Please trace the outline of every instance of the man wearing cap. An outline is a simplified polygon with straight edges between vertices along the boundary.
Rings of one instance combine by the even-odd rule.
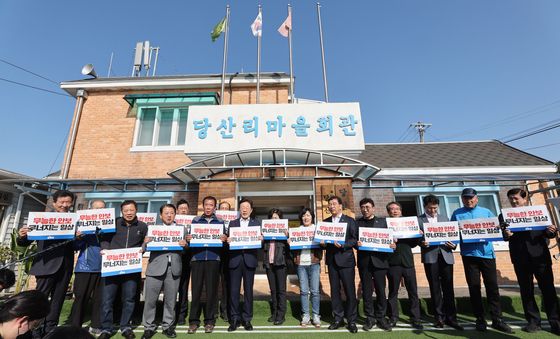
[[[466,278],[469,289],[470,297],[473,312],[476,318],[476,330],[481,331],[486,331],[487,325],[484,315],[484,310],[482,300],[480,274],[483,277],[486,290],[487,300],[492,318],[492,328],[507,333],[512,333],[512,329],[503,321],[502,316],[499,291],[497,282],[496,263],[494,250],[491,242],[469,243],[461,242],[460,246],[463,264]],[[478,200],[477,191],[472,188],[465,188],[462,192],[461,196],[462,202],[464,207],[455,210],[451,218],[452,221],[477,219],[495,217],[491,211],[485,208],[478,206]]]

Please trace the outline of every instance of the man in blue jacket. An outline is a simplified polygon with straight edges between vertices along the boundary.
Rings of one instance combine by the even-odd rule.
[[[486,290],[487,300],[490,307],[490,313],[492,317],[492,327],[497,330],[507,333],[512,333],[512,329],[503,321],[502,316],[499,291],[497,280],[496,263],[494,250],[491,242],[469,243],[461,242],[460,246],[463,264],[466,278],[469,289],[470,299],[473,311],[476,318],[476,329],[479,331],[486,331],[487,325],[484,315],[484,310],[482,301],[480,276],[482,275]],[[478,200],[477,191],[472,188],[465,188],[462,192],[461,197],[464,207],[458,209],[454,211],[450,221],[466,220],[495,217],[491,211],[485,208],[478,206]]]
[[[102,299],[101,296],[102,288],[100,272],[101,272],[101,259],[99,238],[97,234],[88,234],[77,238],[74,244],[74,248],[79,251],[78,259],[74,270],[75,274],[73,288],[74,300],[69,318],[72,326],[77,327],[81,327],[84,321],[84,317],[90,297],[93,301],[91,312],[90,333],[95,334],[100,334],[101,330],[100,312]],[[102,200],[96,200],[91,203],[91,209],[101,209],[105,208],[105,202]]]

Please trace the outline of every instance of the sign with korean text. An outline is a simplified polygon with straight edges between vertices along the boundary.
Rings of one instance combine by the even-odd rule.
[[[390,253],[395,251],[389,246],[393,243],[393,229],[377,228],[361,227],[358,234],[359,240],[362,244],[358,249],[367,251],[388,252]]]
[[[465,220],[460,220],[458,221],[461,234],[462,242],[467,243],[485,242],[494,241],[502,241],[503,239],[499,222],[497,216],[492,218],[484,218]]]
[[[184,235],[185,227],[183,226],[157,225],[148,226],[147,237],[149,237],[153,240],[146,245],[146,250],[151,251],[163,251],[182,250],[183,248],[177,243],[184,239]]]
[[[187,125],[187,135],[191,136],[185,146],[185,153],[192,155],[201,154],[205,156],[213,153],[218,154],[256,148],[293,148],[300,149],[303,142],[306,149],[324,151],[360,151],[364,149],[364,141],[359,103],[322,103],[318,104],[260,104],[238,105],[208,105],[190,106]]]
[[[224,232],[222,224],[195,224],[190,225],[190,234],[192,238],[190,242],[190,247],[222,247],[223,243],[220,237]]]
[[[237,250],[250,249],[261,248],[261,226],[248,226],[246,227],[235,227],[229,228],[229,235],[230,241],[229,246],[230,250]]]
[[[457,245],[460,241],[459,224],[455,221],[451,221],[447,222],[423,223],[424,237],[426,242],[431,246],[444,244],[450,242]]]
[[[227,231],[230,222],[238,218],[238,213],[239,212],[235,211],[215,210],[215,214],[217,218],[223,220],[225,224],[225,228]]]
[[[115,208],[106,208],[104,209],[98,209],[80,210],[76,212],[78,217],[77,224],[77,231],[79,231],[83,234],[95,234],[98,229],[100,233],[113,233],[116,231],[115,220]]]
[[[547,207],[543,205],[537,206],[528,206],[513,208],[506,208],[502,209],[502,215],[505,222],[509,224],[508,229],[513,232],[535,230],[543,230],[552,224],[550,216]]]
[[[149,226],[155,225],[157,220],[157,213],[137,213],[137,219],[145,223]]]
[[[316,230],[314,238],[315,242],[319,243],[323,241],[328,244],[332,244],[336,241],[342,246],[345,242],[347,227],[347,223],[319,222],[316,227]]]
[[[386,218],[387,226],[393,230],[393,234],[394,238],[400,239],[409,238],[417,238],[421,237],[419,223],[417,217],[407,217],[391,218]]]
[[[102,261],[101,276],[104,277],[129,274],[134,273],[138,273],[142,271],[142,255],[140,246],[133,248],[129,248],[109,250],[103,250]]]
[[[264,240],[286,240],[287,238],[286,234],[288,230],[288,219],[267,219],[263,220],[262,219],[261,230]]]
[[[192,221],[196,216],[194,215],[178,215],[180,214],[176,215],[174,220],[177,225],[179,225],[186,226],[191,225]]]
[[[28,220],[27,227],[30,229],[26,237],[30,240],[45,240],[68,239],[72,239],[75,237],[77,214],[75,213],[40,212],[30,212],[28,216]]]
[[[295,227],[289,228],[289,238],[290,242],[289,245],[291,250],[319,248],[320,246],[318,242],[314,242],[315,228],[317,228],[313,225],[307,227],[303,226],[299,227]]]

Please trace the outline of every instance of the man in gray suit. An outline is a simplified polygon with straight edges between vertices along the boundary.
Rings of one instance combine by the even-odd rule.
[[[443,328],[445,324],[458,330],[464,330],[457,320],[453,286],[453,272],[454,256],[452,251],[457,247],[451,242],[441,245],[430,246],[424,240],[421,244],[421,259],[424,266],[430,290],[431,298],[433,304],[435,319],[434,327]],[[446,216],[438,214],[439,200],[435,195],[428,195],[423,198],[423,205],[426,212],[419,217],[420,226],[424,231],[424,223],[432,223],[449,221]]]
[[[182,269],[181,251],[151,251],[149,260],[146,271],[145,290],[145,301],[143,313],[143,323],[145,330],[142,339],[149,339],[155,335],[156,325],[154,322],[155,318],[157,300],[160,292],[163,287],[164,295],[164,301],[162,325],[163,331],[162,333],[169,338],[174,338],[177,336],[175,330],[175,311],[176,301]],[[160,216],[164,225],[173,225],[176,213],[176,209],[174,205],[170,204],[165,204],[160,209]],[[186,240],[182,239],[178,244],[183,247],[187,246]],[[153,239],[146,237],[143,247]]]

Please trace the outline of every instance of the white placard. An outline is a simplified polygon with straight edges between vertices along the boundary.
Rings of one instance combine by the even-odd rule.
[[[419,222],[417,217],[405,217],[393,218],[390,217],[386,218],[387,226],[393,230],[393,234],[394,238],[398,239],[413,238],[418,238],[422,236],[420,232]]]
[[[106,277],[118,275],[122,275],[134,273],[138,273],[142,271],[142,255],[140,246],[139,247],[131,248],[108,250],[103,250],[102,261],[101,276]]]
[[[197,224],[195,223],[190,225],[190,235],[193,237],[190,241],[190,247],[222,247],[223,243],[220,238],[224,231],[222,224],[209,224],[205,223]]]
[[[75,237],[77,214],[75,213],[40,212],[29,212],[27,226],[29,230],[26,237],[30,240],[47,240],[68,239],[72,239]]]
[[[249,149],[284,148],[300,149],[303,142],[306,149],[326,151],[364,151],[364,141],[359,103],[321,103],[319,104],[258,104],[236,105],[196,105],[189,108],[187,127],[187,135],[193,136],[185,146],[185,153],[192,156],[201,155],[219,154]]]
[[[359,235],[359,240],[363,244],[357,249],[367,251],[388,252],[390,253],[395,251],[389,246],[393,243],[393,230],[388,228],[382,228],[360,227],[358,231]]]
[[[460,220],[458,221],[461,233],[462,242],[467,243],[473,243],[495,241],[499,241],[503,240],[499,221],[497,217],[490,218],[484,218],[465,220]]]
[[[78,217],[77,224],[77,230],[84,234],[95,234],[97,229],[99,228],[100,233],[113,233],[116,231],[115,220],[115,208],[106,208],[104,209],[96,209],[80,210],[76,212]]]
[[[216,209],[215,214],[217,218],[224,221],[225,230],[227,231],[230,222],[238,218],[238,213],[239,212],[235,211],[217,210]]]
[[[329,244],[333,244],[335,241],[342,245],[345,243],[346,234],[347,230],[347,223],[319,222],[316,227],[316,233],[315,231],[314,241],[318,243],[323,242]]]
[[[513,232],[536,230],[543,230],[552,224],[548,209],[543,205],[539,205],[537,206],[528,206],[513,208],[506,208],[502,209],[502,215],[505,222],[509,224],[508,229]]]
[[[186,226],[191,225],[192,221],[196,216],[197,215],[176,215],[174,220],[177,225],[179,225]]]
[[[229,245],[230,250],[235,250],[252,249],[261,248],[262,244],[260,237],[261,235],[260,226],[250,226],[246,227],[229,227],[229,237],[231,241]]]
[[[423,227],[425,241],[431,246],[436,245],[441,245],[450,242],[456,244],[460,243],[460,237],[459,226],[458,222],[454,221],[447,222],[425,223],[424,222]]]
[[[185,227],[183,226],[157,225],[148,226],[148,230],[147,237],[153,238],[151,242],[147,243],[146,250],[151,251],[166,251],[181,250],[184,248],[177,243],[185,238],[184,237]]]
[[[289,237],[290,243],[289,245],[291,250],[306,249],[319,248],[320,246],[319,244],[313,241],[315,233],[315,224],[307,227],[303,226],[289,228]]]
[[[137,213],[137,219],[145,223],[149,226],[152,226],[156,224],[157,218],[157,213]]]
[[[261,227],[261,231],[264,240],[287,240],[286,232],[288,231],[288,219],[266,219],[262,220]]]

